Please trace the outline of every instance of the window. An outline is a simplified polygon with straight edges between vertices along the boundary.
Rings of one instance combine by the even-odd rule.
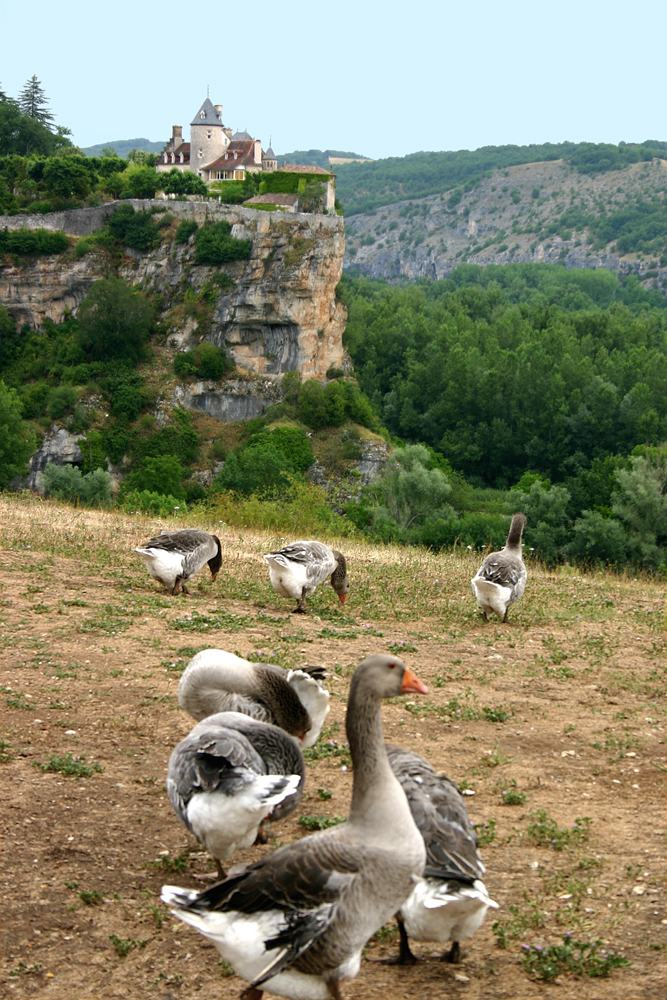
[[[199,158],[203,158],[203,150],[201,147],[198,151],[198,156]]]
[[[206,116],[204,111],[202,110],[200,113],[200,118],[204,121]]]
[[[208,130],[207,131],[207,139],[210,140],[212,135],[212,130],[210,129]]]

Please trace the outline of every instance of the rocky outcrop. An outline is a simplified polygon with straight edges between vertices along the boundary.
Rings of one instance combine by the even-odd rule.
[[[223,422],[241,421],[261,416],[272,402],[276,402],[282,397],[276,382],[266,379],[228,380],[221,384],[215,382],[199,381],[186,385],[178,385],[173,392],[170,402],[171,407],[178,405],[186,409],[204,412]]]
[[[162,317],[170,332],[169,343],[178,351],[205,339],[225,348],[238,366],[255,375],[276,377],[289,370],[299,370],[305,378],[323,378],[330,367],[340,367],[344,360],[342,337],[346,317],[344,306],[336,301],[335,291],[343,270],[344,232],[342,219],[334,216],[273,213],[210,202],[168,202],[169,213],[199,223],[225,221],[232,225],[232,236],[252,240],[252,257],[214,267],[196,265],[194,239],[178,246],[167,238],[157,250],[127,254],[119,272],[123,278],[159,296]],[[36,328],[48,317],[58,323],[68,311],[75,313],[93,282],[105,274],[105,261],[92,252],[79,259],[70,253],[0,268],[0,299],[20,322]],[[75,235],[102,227],[112,206],[104,206],[104,210],[83,210],[85,219],[75,212],[41,216],[4,217],[1,223],[9,228],[61,227]],[[198,296],[214,297],[212,311],[204,309],[194,315],[181,307],[188,294],[190,303]],[[132,202],[136,210],[166,206],[163,200]]]
[[[28,463],[29,472],[27,476],[20,478],[12,483],[12,489],[30,489],[42,492],[44,484],[44,470],[49,463],[58,465],[79,464],[83,461],[83,454],[78,443],[84,435],[74,435],[54,424],[45,435],[40,447],[31,457]]]

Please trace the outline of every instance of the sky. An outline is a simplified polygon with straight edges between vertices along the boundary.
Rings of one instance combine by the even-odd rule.
[[[667,138],[664,63],[667,3],[648,0],[637,9],[614,0],[470,2],[370,3],[366,0],[280,5],[263,1],[193,7],[176,0],[147,4],[118,0],[110,7],[71,0],[32,0],[29,21],[19,3],[4,7],[0,87],[13,98],[34,73],[40,80],[59,125],[68,126],[80,147],[134,137],[166,142],[174,124],[184,125],[184,137],[209,88],[212,103],[222,104],[224,125],[247,130],[278,154],[314,148],[344,150],[379,159],[424,150],[473,149],[487,145],[574,141],[612,142]]]

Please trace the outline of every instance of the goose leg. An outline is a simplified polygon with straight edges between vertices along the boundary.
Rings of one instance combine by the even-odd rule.
[[[505,623],[507,623],[508,619],[508,609],[506,609],[504,616],[502,620]]]
[[[400,916],[396,913],[396,918],[400,935],[399,954],[390,958],[378,960],[381,964],[398,965],[413,965],[417,963],[417,959],[410,950],[408,936],[403,922]]]
[[[296,607],[292,613],[307,613],[307,609],[305,605],[306,593],[305,588],[303,588],[301,596],[298,602]]]
[[[181,581],[178,577],[175,582],[171,592],[173,596],[177,596],[180,592],[181,588]]]
[[[211,881],[215,882],[224,880],[228,877],[218,858],[214,858],[216,866],[216,872],[215,874],[211,872],[201,875],[193,875],[194,878],[199,881]]]
[[[185,595],[189,595],[189,590],[182,581],[181,586],[181,592]]]
[[[263,995],[263,991],[257,988],[249,987],[240,994],[240,1000],[262,1000]]]
[[[259,826],[254,845],[267,844],[269,839],[269,823],[264,819]]]
[[[454,964],[457,964],[461,962],[462,956],[459,941],[453,941],[451,949],[442,955],[441,960],[447,962]]]

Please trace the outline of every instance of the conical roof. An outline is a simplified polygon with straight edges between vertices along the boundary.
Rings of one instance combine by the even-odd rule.
[[[273,151],[271,146],[270,145],[263,155],[265,159],[276,159],[276,157]]]
[[[200,125],[213,125],[222,126],[222,122],[221,117],[208,97],[207,97],[191,124],[191,126]]]

